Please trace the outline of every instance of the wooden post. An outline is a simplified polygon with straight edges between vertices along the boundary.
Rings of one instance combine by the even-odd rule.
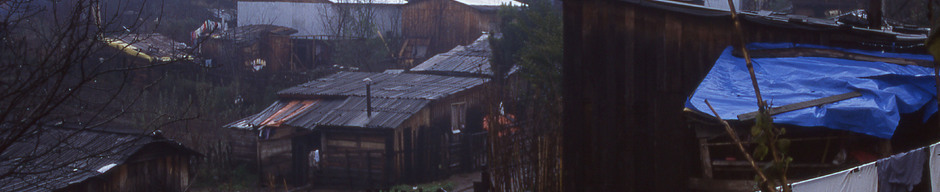
[[[767,182],[769,181],[765,175],[762,171],[757,165],[755,161],[742,145],[742,143],[738,137],[735,132],[726,121],[722,120],[721,118],[707,100],[705,100],[706,105],[710,108],[712,112],[715,116],[722,124],[725,128],[726,131],[738,147],[750,164],[755,171],[763,182]],[[773,188],[768,188],[773,191]]]
[[[711,163],[710,154],[707,143],[707,139],[703,138],[700,138],[699,141],[700,153],[700,157],[702,161],[702,169],[703,177],[708,179],[712,179],[713,177],[713,171]]]

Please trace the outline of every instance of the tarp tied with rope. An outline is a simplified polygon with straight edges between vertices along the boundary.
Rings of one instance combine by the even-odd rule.
[[[933,69],[929,67],[933,60],[932,56],[926,55],[864,51],[812,45],[785,43],[754,43],[747,46],[752,51],[754,68],[763,98],[775,108],[774,122],[807,127],[824,127],[861,133],[883,138],[891,138],[900,120],[900,115],[924,109],[924,120],[937,111],[935,82]],[[750,113],[757,110],[756,99],[744,58],[733,55],[733,48],[729,47],[724,51],[711,70],[686,103],[688,108],[712,115],[704,100],[708,100],[723,119],[728,120],[748,119]]]

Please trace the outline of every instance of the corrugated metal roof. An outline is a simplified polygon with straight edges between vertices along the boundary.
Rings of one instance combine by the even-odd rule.
[[[129,34],[117,35],[104,38],[104,42],[113,47],[135,56],[152,61],[158,60],[161,61],[168,61],[186,59],[192,59],[192,57],[183,50],[190,48],[184,43],[175,41],[159,33],[152,33],[150,34]]]
[[[162,138],[128,131],[78,129],[43,127],[43,131],[17,142],[12,145],[0,155],[0,172],[5,173],[9,171],[17,172],[8,177],[0,178],[0,191],[50,191],[66,187],[71,184],[82,182],[87,179],[107,172],[111,168],[117,165],[123,164],[126,159],[148,144],[163,142],[170,142],[176,145],[180,144]],[[194,153],[193,151],[181,146],[188,153]]]
[[[280,91],[278,94],[282,99],[259,113],[234,122],[224,126],[229,128],[248,129],[264,126],[273,126],[286,125],[311,129],[317,126],[335,126],[377,128],[395,128],[422,109],[432,100],[443,98],[480,85],[489,80],[485,78],[456,77],[420,74],[393,73],[340,72],[335,74]],[[366,95],[366,77],[372,80],[371,88],[373,113],[370,118],[367,112]]]
[[[352,96],[347,98],[337,99],[307,100],[292,100],[276,102],[262,112],[247,118],[237,121],[225,126],[231,128],[247,129],[260,126],[278,126],[267,123],[273,121],[281,121],[284,125],[312,129],[318,126],[339,126],[373,128],[395,128],[426,106],[430,100],[415,99],[372,98],[372,114],[371,119],[367,113],[367,102],[365,97]],[[305,108],[298,107],[296,103],[316,103]],[[291,112],[295,111],[296,115],[285,116],[280,114],[286,111]]]
[[[329,101],[331,104],[318,106],[309,111],[286,122],[286,124],[297,127],[312,128],[316,126],[340,126],[374,128],[395,128],[426,106],[429,102],[428,100],[418,99],[404,99],[372,98],[372,114],[371,119],[367,113],[367,103],[365,97],[352,96],[345,99],[340,99]]]
[[[458,46],[447,52],[436,55],[411,69],[410,71],[416,72],[437,73],[442,73],[446,74],[450,73],[474,75],[493,75],[489,59],[492,55],[492,51],[489,45],[488,35],[484,34],[471,44],[466,46]]]
[[[484,78],[457,77],[433,75],[401,73],[403,74],[379,73],[355,72],[339,72],[339,73],[322,78],[280,91],[277,94],[283,98],[312,98],[320,96],[358,96],[362,97],[366,96],[366,83],[362,80],[368,78],[372,80],[372,97],[379,98],[414,99],[421,99],[434,100],[472,88],[482,84],[488,80]]]

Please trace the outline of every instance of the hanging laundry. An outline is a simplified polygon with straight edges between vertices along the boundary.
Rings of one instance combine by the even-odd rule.
[[[845,170],[820,177],[815,178],[794,183],[791,186],[793,192],[847,192],[870,191],[876,191],[878,188],[878,169],[875,165],[875,162],[871,162],[854,168]]]
[[[924,164],[927,159],[925,149],[921,148],[904,153],[894,155],[888,158],[881,159],[877,161],[878,173],[879,192],[910,192],[916,184],[920,183]]]
[[[930,175],[931,187],[933,192],[940,192],[940,148],[939,150],[940,143],[930,145],[929,150],[929,171]]]

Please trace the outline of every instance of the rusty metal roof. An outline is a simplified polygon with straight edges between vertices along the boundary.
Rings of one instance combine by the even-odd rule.
[[[373,98],[417,99],[436,100],[480,85],[489,80],[482,78],[457,77],[420,74],[396,73],[341,72],[340,72],[335,74],[280,91],[278,95],[282,98],[301,99],[309,99],[334,96],[366,96],[366,83],[362,80],[368,78],[372,80],[371,93]]]
[[[177,147],[186,153],[195,154],[195,152],[176,143],[161,137],[128,130],[94,129],[77,129],[45,126],[35,134],[16,142],[0,155],[0,173],[15,172],[8,177],[0,178],[0,191],[50,191],[64,188],[69,185],[82,182],[90,178],[106,173],[112,168],[122,164],[132,155],[136,153],[145,146],[158,143],[167,143]]]
[[[318,126],[334,126],[376,128],[395,128],[426,106],[430,100],[418,99],[372,98],[372,114],[370,118],[367,112],[367,102],[365,97],[351,96],[346,98],[338,99],[303,100],[294,100],[278,101],[259,113],[244,119],[226,125],[226,127],[232,128],[247,129],[264,126],[279,126],[284,125],[312,129]],[[308,107],[299,107],[297,103],[313,103]],[[274,124],[270,122],[283,122],[283,124]],[[292,113],[296,115],[284,115],[284,113]]]
[[[476,87],[488,81],[486,78],[457,77],[421,74],[395,73],[341,72],[277,92],[281,99],[259,113],[223,126],[228,128],[249,129],[270,126],[280,126],[285,125],[312,129],[318,126],[333,126],[375,128],[395,128],[419,111],[427,106],[429,102]],[[371,79],[372,113],[371,118],[367,112],[366,89],[366,78]]]

